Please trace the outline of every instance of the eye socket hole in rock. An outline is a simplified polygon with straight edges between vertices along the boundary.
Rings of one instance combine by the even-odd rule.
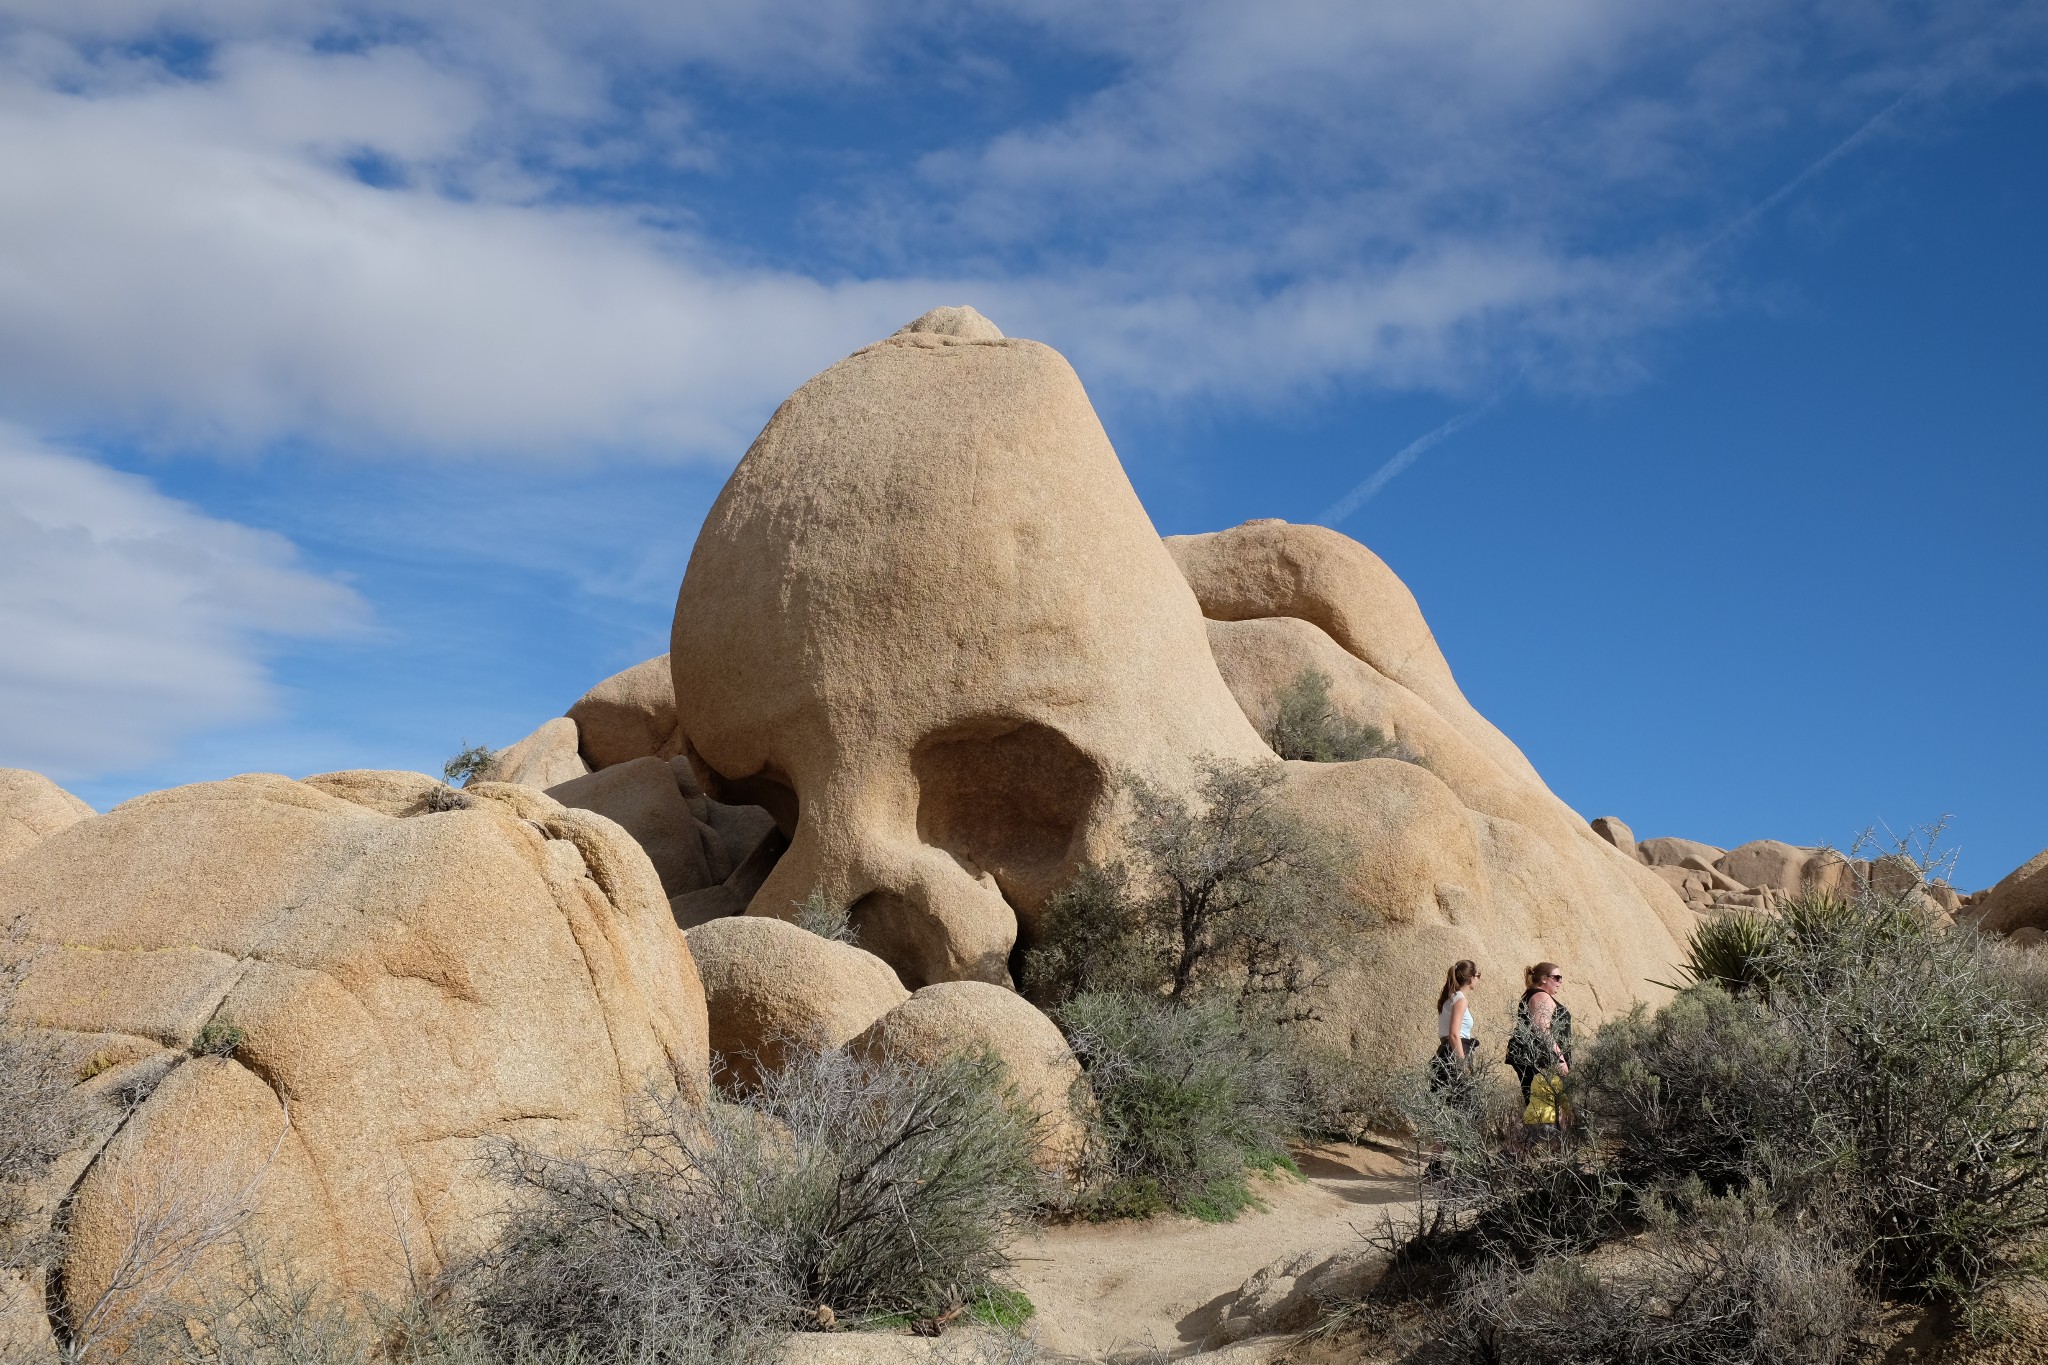
[[[1070,870],[1084,828],[1108,786],[1103,768],[1050,726],[1009,717],[989,717],[950,727],[925,738],[911,756],[911,766],[919,788],[917,827],[920,841],[954,855],[972,871],[989,872],[1011,905],[1034,912]]]

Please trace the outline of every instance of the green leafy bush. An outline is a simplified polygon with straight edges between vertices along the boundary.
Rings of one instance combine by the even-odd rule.
[[[1736,912],[1707,919],[1696,927],[1688,943],[1687,955],[1682,967],[1691,984],[1713,983],[1734,994],[1766,990],[1765,961],[1777,937],[1777,922],[1758,913]]]
[[[1096,992],[1074,998],[1056,1015],[1085,1070],[1092,1101],[1094,1131],[1079,1210],[1092,1216],[1141,1216],[1170,1207],[1215,1218],[1228,1217],[1251,1203],[1246,1167],[1276,1164],[1299,1126],[1284,1062],[1271,1026],[1249,1028],[1228,1002],[1216,999],[1175,1002],[1124,992]]]

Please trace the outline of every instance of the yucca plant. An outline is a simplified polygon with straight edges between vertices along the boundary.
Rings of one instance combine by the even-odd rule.
[[[1764,996],[1770,992],[1766,962],[1781,930],[1777,922],[1762,915],[1735,911],[1700,923],[1689,941],[1686,961],[1681,964],[1691,986],[1712,981],[1737,996],[1753,989]]]

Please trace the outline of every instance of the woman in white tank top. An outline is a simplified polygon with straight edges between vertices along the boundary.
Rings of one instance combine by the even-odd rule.
[[[1449,968],[1438,1002],[1439,1047],[1431,1066],[1431,1089],[1441,1090],[1464,1083],[1473,1073],[1478,1052],[1478,1043],[1474,1036],[1473,1016],[1468,995],[1482,977],[1474,961],[1461,959]]]

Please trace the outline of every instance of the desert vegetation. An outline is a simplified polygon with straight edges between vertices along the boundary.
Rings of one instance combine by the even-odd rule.
[[[1027,991],[1052,1013],[1084,1066],[1094,1133],[1077,1209],[1090,1216],[1138,1216],[1169,1207],[1209,1218],[1229,1217],[1253,1203],[1245,1173],[1288,1164],[1287,1149],[1318,1111],[1315,1081],[1330,1073],[1303,1038],[1331,969],[1354,958],[1375,915],[1346,894],[1327,838],[1279,802],[1278,768],[1208,763],[1191,799],[1129,782],[1128,860],[1088,869],[1047,906],[1025,968]]]
[[[1272,716],[1263,733],[1268,745],[1283,759],[1319,762],[1344,762],[1381,756],[1419,762],[1412,750],[1393,740],[1377,726],[1348,717],[1330,696],[1331,678],[1319,669],[1305,668],[1274,694]]]
[[[1561,1340],[1584,1362],[1829,1362],[1875,1357],[1879,1307],[1905,1305],[1987,1338],[2006,1330],[2012,1287],[2037,1275],[2048,1216],[2048,1024],[2038,966],[2022,952],[1950,924],[1897,879],[1841,898],[1809,893],[1772,914],[1704,923],[1684,967],[1692,983],[1655,1012],[1641,1006],[1602,1028],[1568,1077],[1578,1130],[1563,1151],[1526,1150],[1514,1140],[1519,1099],[1511,1084],[1446,1099],[1415,1082],[1400,1104],[1420,1139],[1441,1152],[1414,1218],[1386,1240],[1391,1270],[1361,1314],[1418,1362],[1531,1362],[1556,1359]]]

